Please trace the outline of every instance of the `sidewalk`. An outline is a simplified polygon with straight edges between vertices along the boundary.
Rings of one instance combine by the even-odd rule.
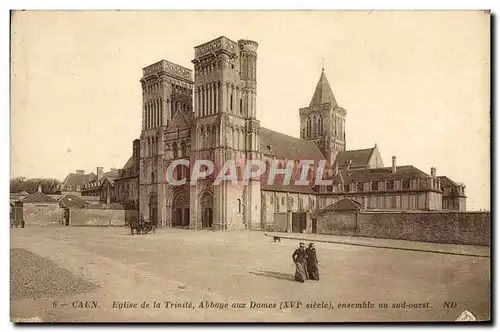
[[[301,240],[305,242],[321,242],[337,244],[370,247],[380,250],[401,250],[427,252],[439,254],[443,254],[469,256],[490,258],[490,247],[470,245],[450,244],[411,241],[391,239],[375,238],[347,236],[314,234],[288,233],[274,232],[263,232],[270,236],[277,236],[283,239],[294,241]]]

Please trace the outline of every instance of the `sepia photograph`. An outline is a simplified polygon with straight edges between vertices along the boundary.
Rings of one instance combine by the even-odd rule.
[[[491,318],[491,132],[491,13],[486,10],[445,11],[221,10],[10,10],[10,322],[15,323],[318,323],[489,322]]]

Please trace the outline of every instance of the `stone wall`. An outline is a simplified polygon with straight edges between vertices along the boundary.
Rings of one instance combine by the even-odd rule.
[[[369,211],[363,210],[359,212],[340,213],[331,211],[321,213],[318,218],[318,233],[322,234],[345,235],[360,236],[430,242],[464,244],[490,246],[490,212],[484,212],[416,211],[395,212],[391,211]],[[346,228],[346,224],[355,226]]]
[[[64,216],[64,209],[60,208],[58,204],[23,204],[23,217],[26,224],[37,225],[43,226],[48,225],[60,224]]]
[[[318,234],[338,234],[351,233],[356,231],[357,223],[357,217],[356,213],[342,212],[338,212],[334,214],[330,213],[327,215],[321,215],[318,219],[318,228],[317,230]]]
[[[70,209],[70,219],[69,226],[124,226],[128,224],[130,220],[137,220],[138,216],[138,212],[133,210],[111,210],[89,209]]]

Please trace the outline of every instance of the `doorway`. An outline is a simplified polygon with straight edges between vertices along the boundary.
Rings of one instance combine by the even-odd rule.
[[[303,233],[306,229],[306,214],[305,212],[302,212],[298,213],[292,213],[292,232],[295,233]]]
[[[189,205],[189,201],[186,195],[181,194],[174,199],[173,213],[172,220],[172,227],[189,227],[190,212]]]
[[[150,223],[151,221],[156,228],[157,226],[157,197],[156,193],[152,193],[150,196],[149,205],[149,217]]]
[[[212,228],[213,226],[213,198],[211,194],[209,193],[205,193],[202,197],[201,201],[200,201],[202,217],[202,228]]]
[[[69,208],[65,208],[64,211],[64,224],[65,226],[69,226],[70,216],[70,212]]]

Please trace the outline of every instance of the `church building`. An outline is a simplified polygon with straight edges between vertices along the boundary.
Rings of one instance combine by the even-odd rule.
[[[299,109],[300,119],[300,138],[293,137],[262,127],[257,116],[257,42],[249,40],[232,41],[224,36],[194,47],[193,71],[164,59],[144,68],[141,80],[143,101],[142,114],[142,133],[137,143],[138,177],[139,214],[161,227],[179,227],[220,230],[260,229],[281,230],[291,214],[297,221],[294,231],[315,232],[314,220],[319,211],[345,198],[351,199],[363,209],[418,210],[441,210],[446,200],[446,206],[460,211],[465,210],[465,187],[445,177],[436,176],[435,168],[428,174],[410,165],[397,165],[396,157],[392,157],[392,165],[385,168],[377,146],[356,150],[347,150],[345,126],[347,111],[338,104],[323,69],[308,106]],[[166,182],[165,174],[167,167],[176,159],[201,160],[210,160],[221,166],[228,160],[262,159],[268,164],[277,160],[285,164],[290,161],[313,160],[316,165],[324,159],[328,169],[324,177],[333,181],[331,186],[266,184],[265,177],[249,180],[248,184],[224,181],[215,186],[212,178],[198,180],[195,185],[174,186]],[[189,178],[190,170],[186,167],[177,167],[177,175]],[[314,175],[314,166],[309,170]]]

